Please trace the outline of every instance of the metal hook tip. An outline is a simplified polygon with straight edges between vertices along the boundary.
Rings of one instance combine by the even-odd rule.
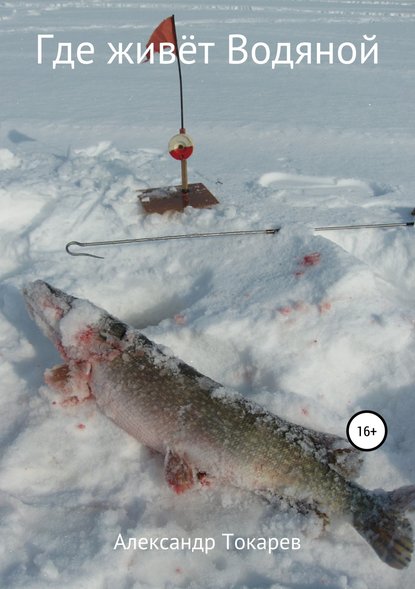
[[[90,253],[78,252],[74,252],[70,250],[71,246],[75,245],[79,247],[85,247],[86,244],[76,241],[71,241],[66,244],[65,249],[68,254],[72,256],[83,256],[90,257],[98,259],[104,259],[104,257],[102,256],[95,255]]]

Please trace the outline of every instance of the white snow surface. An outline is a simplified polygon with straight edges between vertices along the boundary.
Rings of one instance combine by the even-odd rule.
[[[392,0],[260,0],[208,3],[117,0],[8,0],[0,2],[1,77],[0,176],[0,375],[0,586],[6,588],[171,589],[175,588],[302,589],[412,589],[415,564],[400,572],[387,567],[348,523],[335,522],[325,531],[317,520],[269,505],[253,495],[214,485],[175,496],[163,480],[163,457],[153,454],[103,416],[91,401],[68,407],[43,382],[43,371],[59,362],[58,353],[27,314],[20,289],[26,282],[40,278],[75,296],[88,299],[139,329],[201,372],[285,418],[312,428],[344,436],[348,419],[363,408],[379,412],[388,424],[388,438],[380,449],[366,454],[359,484],[389,490],[415,482],[414,311],[415,243],[413,228],[314,233],[314,226],[410,221],[414,202],[415,108],[415,2]],[[176,66],[105,64],[110,54],[106,42],[145,42],[156,25],[174,11],[180,34],[195,34],[196,41],[217,43],[209,64],[183,66],[186,127],[197,145],[189,164],[190,181],[205,183],[221,202],[216,208],[146,217],[138,203],[136,189],[178,184],[180,167],[167,153],[167,141],[179,128]],[[378,36],[380,63],[282,66],[228,65],[226,46],[228,34],[245,34],[250,42],[361,42],[363,34]],[[70,240],[89,241],[282,226],[279,234],[156,243],[94,249],[104,260],[68,256],[64,246]],[[95,43],[95,64],[52,69],[54,42],[45,42],[44,63],[37,65],[36,34],[54,34],[57,42]],[[119,534],[126,538],[216,538],[216,548],[208,553],[185,550],[113,550]],[[223,532],[246,538],[301,538],[301,550],[227,550]]]

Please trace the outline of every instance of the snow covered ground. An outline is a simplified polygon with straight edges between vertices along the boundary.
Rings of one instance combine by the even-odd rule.
[[[382,448],[367,455],[359,482],[366,487],[390,489],[415,482],[414,311],[415,243],[413,228],[314,233],[313,228],[321,225],[410,221],[414,201],[415,109],[415,3],[410,1],[256,0],[249,3],[143,2],[131,0],[0,1],[1,92],[0,159],[0,384],[0,586],[6,588],[118,588],[389,589],[414,587],[414,564],[404,571],[390,570],[348,524],[336,523],[323,533],[315,520],[268,506],[257,498],[230,488],[206,488],[175,497],[163,480],[163,462],[106,419],[92,403],[61,407],[58,396],[43,384],[43,370],[59,362],[58,353],[27,316],[21,294],[22,284],[40,278],[77,296],[87,298],[136,327],[205,374],[236,389],[281,416],[303,425],[344,436],[348,420],[358,410],[371,409],[383,415],[390,431]],[[179,127],[176,67],[157,65],[107,65],[106,42],[145,42],[155,26],[174,11],[179,32],[217,45],[210,63],[184,67],[186,126],[197,146],[189,164],[190,180],[204,182],[221,201],[215,209],[145,217],[137,201],[135,189],[179,183],[179,165],[166,154],[166,143]],[[244,33],[251,42],[360,42],[363,34],[378,36],[380,64],[282,66],[273,71],[269,65],[228,65],[226,48],[227,36]],[[86,241],[281,226],[280,234],[101,248],[104,260],[68,257],[63,247],[70,240]],[[125,537],[216,537],[217,547],[212,552],[112,550],[120,532]],[[58,42],[94,42],[97,56],[93,65],[51,69],[52,45],[45,44],[45,62],[37,65],[37,34],[54,34]],[[222,532],[244,537],[301,537],[300,551],[227,551]]]

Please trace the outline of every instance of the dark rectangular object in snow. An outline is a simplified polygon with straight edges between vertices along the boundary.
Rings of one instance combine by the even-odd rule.
[[[139,198],[144,210],[148,213],[163,213],[169,211],[174,211],[183,212],[187,206],[191,206],[195,208],[207,208],[218,204],[219,202],[203,183],[193,183],[188,185],[188,191],[183,191],[181,186],[171,186],[167,187],[151,188],[140,190]]]

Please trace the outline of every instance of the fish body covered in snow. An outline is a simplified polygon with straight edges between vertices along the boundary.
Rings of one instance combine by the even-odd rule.
[[[353,481],[360,460],[358,453],[341,438],[321,433],[287,422],[225,388],[163,350],[143,335],[89,302],[69,295],[39,280],[28,285],[24,290],[28,310],[38,325],[57,347],[65,362],[60,366],[47,370],[45,376],[46,383],[70,396],[81,398],[93,396],[103,413],[142,443],[165,456],[165,479],[178,494],[210,479],[253,491],[266,497],[285,498],[304,509],[305,505],[326,517],[339,516],[347,519],[369,543],[383,561],[398,570],[409,565],[413,549],[412,528],[404,513],[415,499],[415,485],[390,492],[376,492],[364,489]]]

